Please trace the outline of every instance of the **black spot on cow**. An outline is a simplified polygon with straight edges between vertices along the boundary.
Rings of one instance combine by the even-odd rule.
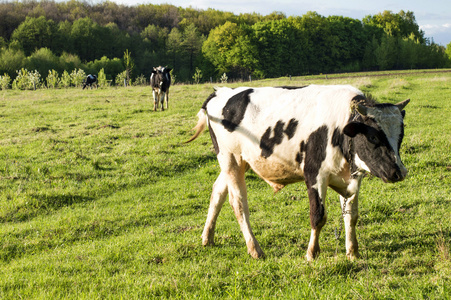
[[[210,122],[208,122],[209,131],[210,135],[214,148],[216,155],[218,155],[220,150],[219,149],[219,148],[216,136],[212,128],[211,127]]]
[[[339,148],[342,154],[346,157],[347,157],[347,153],[345,152],[344,145],[344,140],[345,136],[344,135],[339,128],[335,128],[335,129],[333,132],[332,138],[331,140],[332,146],[337,147]]]
[[[296,157],[296,161],[299,165],[300,164],[302,163],[305,150],[305,143],[303,140],[300,144],[300,150],[297,154]]]
[[[272,155],[275,146],[282,143],[283,138],[284,130],[283,130],[285,123],[281,121],[278,121],[275,126],[273,131],[271,127],[268,127],[264,134],[263,135],[260,142],[260,147],[262,150],[261,156],[266,158]],[[274,130],[274,134],[272,136],[272,134]]]
[[[326,155],[328,128],[324,125],[319,128],[310,135],[305,146],[305,163],[304,168],[305,180],[307,185],[310,205],[310,220],[312,228],[316,228],[325,223],[323,202],[320,197],[317,189],[313,188],[317,181],[317,177],[323,161],[326,159]]]
[[[317,189],[311,188],[309,188],[308,191],[309,200],[310,208],[310,219],[311,227],[315,229],[320,225],[323,225],[325,222],[325,211],[324,206],[320,197]]]
[[[311,134],[308,139],[305,146],[305,158],[304,173],[306,178],[306,182],[308,186],[312,186],[316,183],[316,179],[319,173],[319,170],[323,161],[325,160],[326,156],[327,141],[328,129],[326,125],[323,125]]]
[[[204,102],[201,108],[205,110],[206,110],[206,107],[210,100],[214,98],[215,96],[216,98],[216,92],[213,92],[213,93],[209,95],[209,96]]]
[[[293,90],[305,88],[307,86],[280,86],[276,88],[280,88],[289,90]]]
[[[227,102],[223,109],[223,115],[224,119],[222,121],[223,126],[229,131],[233,132],[239,125],[243,119],[248,105],[250,103],[250,99],[249,95],[253,92],[253,89],[247,89],[231,97]]]
[[[288,137],[290,140],[294,135],[299,122],[295,119],[294,118],[290,120],[284,132]]]
[[[279,120],[274,127],[274,130],[270,125],[267,129],[261,138],[260,143],[260,147],[262,150],[261,157],[267,158],[272,155],[274,150],[275,146],[281,144],[285,133],[289,139],[293,138],[296,131],[298,125],[298,121],[293,118],[288,123],[286,127],[284,122]]]

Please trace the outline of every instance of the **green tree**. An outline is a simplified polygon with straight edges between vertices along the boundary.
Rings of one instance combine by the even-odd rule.
[[[108,86],[108,83],[105,72],[103,67],[98,73],[97,79],[98,77],[98,84],[100,88]]]
[[[378,27],[383,29],[386,34],[396,37],[409,38],[412,33],[417,40],[421,43],[425,43],[424,33],[419,27],[417,23],[413,12],[409,11],[405,12],[402,9],[397,15],[387,10],[381,13],[371,16],[367,16],[362,20],[365,24]]]
[[[201,35],[194,24],[190,24],[184,29],[183,34],[183,46],[188,54],[189,58],[189,65],[190,73],[192,73],[193,69],[193,65],[195,58],[196,55],[200,52],[201,52],[203,41],[205,40],[203,36],[201,36]]]
[[[447,56],[448,60],[447,65],[447,67],[451,67],[451,41],[447,46],[445,52]]]
[[[182,34],[178,28],[173,28],[169,34],[168,36],[167,45],[167,49],[170,59],[172,66],[175,70],[179,68],[179,63],[183,60],[181,59],[181,55],[183,52],[183,39]]]
[[[63,70],[60,66],[59,58],[53,54],[51,50],[47,48],[41,48],[32,53],[28,58],[27,56],[25,63],[25,67],[31,70],[37,70],[41,74],[47,74],[49,70],[56,70],[60,72]]]
[[[132,83],[131,82],[131,76],[135,65],[134,62],[133,57],[132,59],[131,54],[128,50],[128,49],[124,52],[124,56],[123,58],[125,67],[126,77],[128,84]]]
[[[43,16],[37,18],[27,17],[25,21],[20,24],[18,28],[14,31],[12,35],[12,39],[17,41],[21,44],[26,55],[30,55],[34,51],[41,48],[46,47],[53,48],[55,38],[56,40],[57,26],[53,20],[48,20]]]
[[[90,18],[86,17],[76,20],[73,24],[71,30],[71,37],[73,44],[73,49],[82,60],[90,61],[102,56],[101,50],[103,41],[102,36],[102,32],[99,25]]]
[[[197,84],[199,84],[202,78],[203,77],[202,72],[199,68],[196,67],[196,70],[192,78],[193,78],[194,82]]]
[[[245,77],[250,73],[251,73],[257,63],[256,54],[257,56],[257,48],[252,44],[250,36],[252,33],[249,27],[242,25],[241,26],[227,21],[225,24],[212,30],[209,36],[203,45],[202,50],[205,57],[216,67],[217,72],[221,74],[225,72],[238,76]]]
[[[0,49],[0,73],[7,73],[11,78],[15,78],[16,74],[16,70],[20,69],[24,66],[24,62],[26,58],[24,52],[21,50],[17,50],[11,47],[6,49],[7,48]]]
[[[398,61],[399,47],[398,38],[390,35],[385,35],[387,36],[383,36],[382,40],[379,46],[375,52],[375,56],[380,70],[389,70],[393,69],[397,67]]]

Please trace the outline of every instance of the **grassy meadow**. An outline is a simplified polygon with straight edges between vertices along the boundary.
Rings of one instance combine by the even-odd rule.
[[[214,247],[202,247],[201,234],[206,217],[211,189],[219,171],[208,132],[187,145],[181,143],[189,138],[200,106],[213,89],[213,84],[171,86],[169,110],[154,112],[150,87],[111,88],[94,90],[68,89],[27,91],[7,90],[0,93],[0,299],[7,299],[217,299],[451,299],[451,73],[418,73],[408,74],[361,74],[357,76],[317,76],[273,79],[226,85],[270,86],[320,84],[351,84],[374,95],[381,102],[397,102],[410,98],[411,102],[407,107],[405,138],[400,154],[410,174],[404,182],[386,185],[378,178],[367,176],[363,181],[360,197],[360,218],[357,226],[361,258],[351,262],[345,256],[344,233],[337,242],[333,231],[340,225],[339,195],[329,189],[327,202],[328,222],[322,232],[320,243],[322,250],[320,257],[311,264],[304,259],[310,234],[308,197],[304,182],[288,186],[277,194],[251,171],[246,174],[252,229],[267,257],[256,261],[247,254],[245,242],[230,206],[226,203],[218,219]]]

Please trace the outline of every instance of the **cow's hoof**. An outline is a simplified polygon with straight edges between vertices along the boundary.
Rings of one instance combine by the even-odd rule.
[[[213,246],[214,244],[214,236],[213,234],[211,235],[203,235],[202,238],[202,245],[205,246]]]
[[[319,253],[319,251],[314,253],[310,251],[307,251],[307,253],[305,257],[308,262],[312,262],[318,257]]]
[[[352,261],[356,259],[360,258],[360,254],[357,252],[353,252],[351,253],[347,253],[346,255],[348,259]]]
[[[258,242],[249,241],[247,244],[248,252],[251,256],[255,259],[263,258],[265,255],[263,251],[261,249],[258,243]]]

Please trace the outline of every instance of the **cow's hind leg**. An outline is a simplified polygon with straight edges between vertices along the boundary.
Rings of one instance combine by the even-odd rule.
[[[204,228],[202,236],[202,241],[204,246],[210,245],[214,245],[214,234],[216,222],[217,218],[224,203],[226,199],[227,193],[227,186],[225,173],[221,172],[215,182],[213,186],[213,190],[211,195],[210,202],[207,219]]]
[[[239,158],[231,155],[224,161],[220,162],[222,171],[226,167],[228,171],[225,172],[229,195],[229,201],[233,209],[241,230],[244,236],[249,254],[254,258],[259,258],[265,256],[259,245],[252,231],[249,218],[249,209],[247,199],[247,194],[245,180],[245,173],[248,167],[246,163]]]
[[[168,97],[169,93],[169,90],[167,90],[165,94],[166,109],[168,109],[168,101],[169,95]]]
[[[161,92],[160,95],[160,101],[161,107],[161,111],[164,111],[164,106],[165,92]]]

